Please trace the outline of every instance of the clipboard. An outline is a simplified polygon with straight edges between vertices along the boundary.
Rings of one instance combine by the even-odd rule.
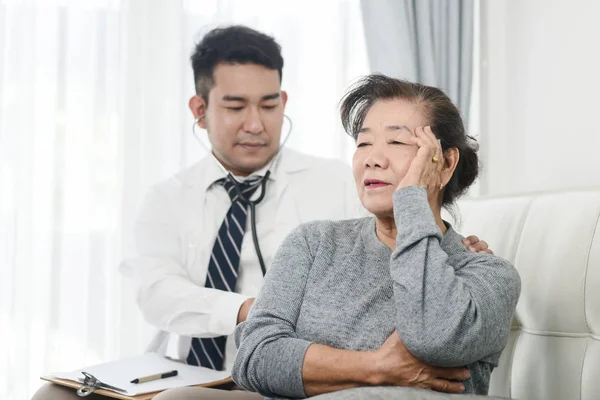
[[[150,400],[152,399],[164,390],[132,396],[128,396],[123,394],[102,389],[98,389],[93,393],[95,394],[111,398],[126,400]],[[82,383],[64,379],[47,377],[41,377],[42,380],[63,386],[72,388],[76,390],[81,387]],[[195,385],[195,387],[220,388],[226,389],[234,384],[231,377],[222,380],[199,385]]]
[[[181,387],[202,387],[227,389],[234,385],[231,377],[228,372],[215,370],[194,366],[153,353],[146,353],[142,355],[87,367],[80,370],[55,374],[41,377],[42,380],[78,390],[78,395],[83,398],[92,393],[112,398],[128,400],[148,400],[165,390]],[[135,384],[131,381],[141,376],[152,375],[167,370],[175,370],[179,372],[176,376],[152,381],[140,384]]]

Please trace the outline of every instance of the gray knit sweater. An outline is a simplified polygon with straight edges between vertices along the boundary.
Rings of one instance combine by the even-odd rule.
[[[232,374],[234,381],[249,390],[273,397],[306,398],[302,377],[303,359],[308,348],[313,342],[348,350],[376,350],[396,330],[409,351],[419,359],[437,366],[468,366],[472,377],[465,383],[466,393],[487,394],[490,376],[506,343],[520,290],[520,279],[516,270],[508,261],[493,255],[468,252],[462,242],[462,237],[450,228],[444,236],[436,224],[424,189],[412,186],[397,191],[393,197],[395,220],[398,232],[394,252],[377,239],[374,217],[335,222],[329,221],[312,222],[300,226],[289,235],[279,249],[247,321],[239,325],[235,332],[238,351]]]

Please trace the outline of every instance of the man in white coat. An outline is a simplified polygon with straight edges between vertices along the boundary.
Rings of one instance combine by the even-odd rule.
[[[301,223],[313,220],[354,218],[360,211],[350,168],[340,162],[308,156],[280,146],[287,93],[280,89],[283,62],[278,45],[272,38],[245,27],[234,26],[210,31],[198,45],[192,57],[197,95],[191,98],[189,106],[198,124],[197,134],[207,134],[213,153],[165,182],[158,184],[147,197],[136,225],[135,232],[139,256],[126,263],[135,270],[138,284],[138,304],[146,320],[162,331],[152,350],[164,352],[168,337],[177,337],[178,357],[191,363],[212,368],[229,370],[235,358],[236,349],[232,334],[236,325],[244,320],[263,282],[263,274],[252,238],[250,206],[234,201],[228,193],[235,194],[237,189],[220,183],[229,173],[239,182],[251,181],[270,170],[262,201],[256,205],[256,227],[259,246],[267,268],[279,245],[290,231]],[[222,336],[228,337],[220,342],[196,340],[193,344],[191,338],[213,338]],[[250,198],[257,199],[262,191],[260,183]]]
[[[269,266],[277,248],[289,232],[301,223],[322,219],[339,220],[360,216],[360,208],[350,167],[343,163],[302,154],[280,146],[287,93],[281,89],[283,62],[279,45],[270,37],[241,25],[212,30],[197,45],[191,58],[197,94],[190,99],[189,106],[197,122],[198,133],[207,135],[213,152],[191,167],[154,187],[145,200],[135,227],[138,257],[124,261],[124,267],[133,270],[138,284],[137,300],[142,314],[159,331],[148,350],[175,355],[191,364],[230,371],[237,350],[232,335],[236,326],[244,320],[262,285],[263,273],[251,232],[251,212],[249,204],[238,195],[236,184],[245,197],[254,200],[262,196],[261,179],[265,181],[264,198],[256,206],[256,232],[265,268]],[[37,392],[35,399],[59,399],[77,398],[73,390],[48,385]],[[471,236],[471,251],[487,251],[487,244]],[[204,396],[203,392],[194,392],[193,397]]]

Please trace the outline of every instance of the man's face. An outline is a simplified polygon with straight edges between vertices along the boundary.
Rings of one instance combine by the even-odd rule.
[[[198,104],[194,104],[194,97],[189,103],[195,115],[204,113],[205,118],[198,123],[207,130],[213,153],[220,162],[235,175],[246,176],[266,165],[274,156],[279,149],[280,139],[287,94],[281,91],[279,72],[259,65],[251,64],[219,64],[213,72],[214,84],[209,93],[207,108],[202,99],[195,95]]]

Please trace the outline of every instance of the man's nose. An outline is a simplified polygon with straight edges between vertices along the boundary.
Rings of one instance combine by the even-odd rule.
[[[243,129],[247,132],[253,134],[259,134],[263,132],[264,128],[259,110],[255,107],[249,107],[244,124]]]

